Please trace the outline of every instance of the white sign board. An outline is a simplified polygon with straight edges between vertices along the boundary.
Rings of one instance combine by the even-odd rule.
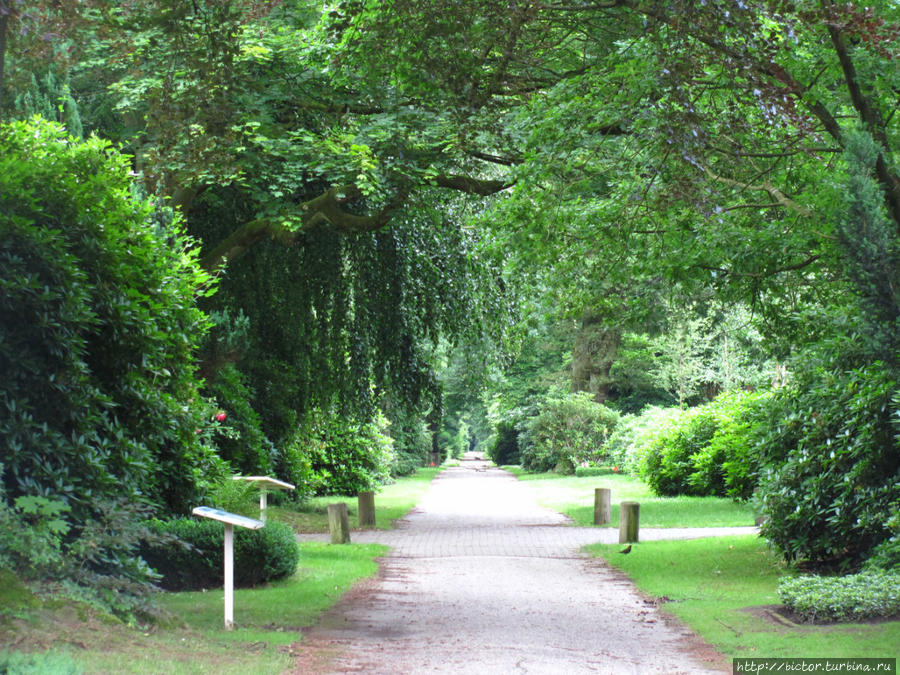
[[[234,525],[254,530],[264,528],[264,522],[211,507],[200,506],[193,509],[192,513],[195,515],[223,522],[224,526],[224,620],[225,628],[229,630],[234,626],[233,617],[233,542],[234,538],[233,531]]]
[[[195,515],[220,521],[228,524],[255,530],[264,527],[264,523],[261,521],[215,508],[210,507],[200,506],[193,509],[192,513]]]
[[[295,485],[272,478],[268,476],[234,476],[232,480],[241,480],[255,483],[264,488],[271,489],[276,489],[291,490],[295,489]]]
[[[264,524],[266,520],[267,498],[267,489],[286,490],[292,490],[296,487],[289,483],[272,478],[268,476],[234,476],[233,480],[238,480],[251,482],[260,488],[260,519]]]

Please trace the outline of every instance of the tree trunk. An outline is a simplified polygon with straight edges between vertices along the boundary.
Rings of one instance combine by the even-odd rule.
[[[0,122],[3,122],[3,114],[5,81],[4,76],[5,62],[5,55],[9,17],[9,13],[11,9],[4,0],[0,0]]]
[[[573,351],[572,380],[572,391],[588,391],[596,402],[603,403],[608,399],[610,386],[612,382],[610,375],[611,367],[615,360],[622,335],[621,329],[608,326],[600,315],[588,310],[583,315]]]

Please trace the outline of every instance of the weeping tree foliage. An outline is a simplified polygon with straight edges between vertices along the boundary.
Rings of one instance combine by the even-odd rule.
[[[442,336],[457,336],[458,340],[498,339],[496,318],[508,313],[498,286],[499,272],[477,254],[478,240],[441,208],[410,208],[396,215],[392,226],[367,235],[348,234],[323,226],[308,230],[289,247],[273,244],[256,246],[227,268],[216,295],[207,302],[214,315],[243,316],[248,327],[240,344],[213,348],[220,356],[210,355],[208,377],[215,384],[226,361],[244,374],[248,388],[246,394],[260,418],[262,430],[277,448],[285,443],[308,412],[318,409],[333,409],[349,419],[367,420],[380,408],[402,428],[405,417],[416,411],[423,419],[430,410],[440,419],[443,393],[434,373],[432,356]],[[217,242],[220,231],[227,231],[248,206],[246,194],[235,190],[208,192],[199,198],[190,220],[193,232],[205,241]],[[235,328],[223,322],[214,333],[214,343],[227,343]]]

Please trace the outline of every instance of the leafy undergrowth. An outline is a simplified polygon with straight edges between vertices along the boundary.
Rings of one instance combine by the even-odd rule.
[[[848,621],[887,617],[900,618],[900,573],[883,570],[869,570],[857,574],[829,577],[806,575],[782,581],[779,587],[779,594],[785,606],[805,621],[814,622]]]
[[[678,541],[663,541],[634,544],[629,555],[619,554],[620,546],[598,545],[587,549],[626,573],[642,592],[660,599],[663,610],[679,617],[727,657],[819,657],[823,658],[896,657],[896,645],[900,645],[900,621],[835,624],[823,626],[794,623],[781,615],[777,588],[780,579],[791,574],[760,537],[742,536]]]
[[[427,491],[433,478],[445,467],[420,467],[414,475],[408,476],[378,489],[375,496],[377,529],[390,529],[395,521],[408,513]],[[270,506],[268,510],[269,516],[289,524],[296,532],[313,533],[328,533],[327,504],[345,502],[348,506],[351,528],[355,528],[358,522],[358,503],[356,497],[333,496],[321,496],[312,498],[300,508],[289,506]]]
[[[752,526],[754,522],[754,513],[749,505],[735,502],[731,499],[714,497],[656,497],[645,483],[637,479],[620,474],[608,473],[596,476],[566,476],[550,473],[527,473],[516,467],[502,467],[512,472],[525,484],[534,490],[541,505],[563,513],[579,526],[591,526],[593,522],[594,489],[608,487],[611,491],[611,511],[612,521],[607,527],[618,527],[619,505],[621,501],[638,501],[640,505],[640,527],[674,528],[679,527],[719,527]]]
[[[387,550],[379,545],[351,545],[333,546],[321,543],[302,542],[299,571],[290,578],[256,588],[235,591],[235,630],[223,631],[223,594],[221,588],[203,592],[170,593],[160,597],[160,605],[173,616],[170,625],[130,627],[74,603],[41,603],[37,606],[8,607],[0,615],[0,643],[13,653],[0,653],[0,665],[5,658],[16,666],[1,672],[44,673],[164,673],[176,675],[278,673],[290,668],[293,656],[303,649],[299,629],[313,624],[319,615],[345,593],[358,579],[373,575],[377,569],[375,559]]]

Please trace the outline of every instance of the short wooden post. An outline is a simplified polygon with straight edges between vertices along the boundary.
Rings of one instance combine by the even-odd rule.
[[[638,542],[639,532],[639,502],[625,501],[620,503],[619,526],[619,543],[629,543]]]
[[[332,544],[350,543],[350,538],[348,508],[346,503],[340,502],[341,503],[329,504],[327,507],[328,521]]]
[[[595,488],[594,513],[593,525],[601,525],[611,523],[611,490],[607,488]]]
[[[363,491],[358,494],[358,518],[360,527],[375,527],[376,523],[375,508],[375,496],[374,491]]]

